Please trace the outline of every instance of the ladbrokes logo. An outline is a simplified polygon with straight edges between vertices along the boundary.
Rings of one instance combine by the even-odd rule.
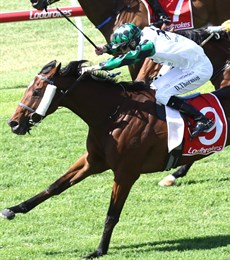
[[[200,154],[204,154],[204,155],[214,152],[218,152],[222,150],[223,148],[223,146],[214,146],[207,148],[203,148],[203,147],[199,149],[195,149],[191,147],[189,148],[188,153],[188,154],[193,155]]]
[[[44,12],[46,11],[40,12],[36,12],[30,11],[30,15],[29,19],[32,20],[44,19],[55,18],[59,18],[63,16],[57,11],[52,11]],[[72,14],[72,10],[62,10],[63,13],[67,16],[71,16]]]
[[[171,25],[167,26],[166,25],[166,29],[170,30],[172,29],[176,30],[180,30],[192,28],[194,27],[192,26],[191,22],[181,22],[179,23],[172,23]]]

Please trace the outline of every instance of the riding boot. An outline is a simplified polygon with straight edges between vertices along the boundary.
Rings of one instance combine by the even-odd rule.
[[[179,111],[183,113],[189,117],[196,121],[196,125],[193,130],[191,134],[191,139],[193,139],[197,136],[204,131],[209,130],[214,124],[211,119],[210,119],[206,117],[198,110],[190,104],[186,102],[182,99],[175,96],[172,96],[169,100],[167,104],[167,106],[168,106]]]

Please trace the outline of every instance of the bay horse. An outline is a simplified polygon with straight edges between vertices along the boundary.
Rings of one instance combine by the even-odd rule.
[[[102,34],[107,42],[110,41],[114,30],[123,23],[127,22],[131,22],[142,28],[150,24],[151,23],[151,19],[145,0],[80,0],[78,1],[88,18]],[[221,3],[217,0],[191,0],[194,28],[200,28],[209,24],[218,25],[229,19],[229,0],[222,0]],[[159,64],[155,64],[148,59],[144,61],[128,67],[129,69],[132,80],[142,81],[148,84],[156,77],[161,67]],[[185,176],[192,165],[185,165],[173,174],[173,182],[166,180],[165,184],[174,183],[175,178]],[[47,0],[30,0],[34,8],[42,10],[47,5]],[[221,80],[222,82],[221,74],[218,74],[218,76],[214,75],[211,81],[217,90],[222,85]],[[218,42],[216,45],[220,53],[227,53],[225,63],[229,58],[229,45],[225,47],[218,46]],[[154,14],[154,6],[159,3],[161,4],[166,0],[146,0],[151,7]],[[214,70],[218,71],[224,67],[223,62],[218,68],[213,62]],[[216,58],[211,61],[219,63],[219,58],[216,54]],[[49,3],[57,2],[55,0],[50,0]],[[165,11],[168,16],[167,9]]]
[[[34,124],[56,111],[58,107],[66,107],[81,118],[88,126],[88,134],[86,143],[87,151],[69,168],[65,174],[40,193],[17,205],[4,209],[0,215],[8,220],[12,219],[19,213],[26,213],[53,196],[58,195],[67,189],[83,180],[91,175],[101,173],[109,169],[115,174],[110,203],[105,221],[103,233],[98,248],[93,252],[86,256],[86,258],[95,258],[107,254],[113,230],[118,222],[122,210],[133,184],[137,181],[141,173],[148,173],[164,171],[168,151],[167,138],[167,124],[157,117],[155,106],[156,105],[155,92],[146,85],[136,82],[130,84],[123,82],[117,83],[102,74],[92,73],[81,73],[83,61],[73,62],[61,70],[61,64],[57,65],[56,60],[43,67],[26,90],[23,98],[8,123],[13,133],[23,135],[30,131]],[[213,92],[222,106],[227,119],[227,124],[230,125],[230,86]],[[38,118],[35,112],[43,101],[49,87],[56,87],[56,91],[43,117]],[[205,157],[199,154],[192,156],[182,156],[178,162],[177,166],[191,163]],[[230,128],[228,128],[226,145],[230,145]]]
[[[78,0],[79,3],[83,9],[87,17],[102,34],[107,42],[109,42],[115,29],[123,23],[130,22],[135,24],[142,29],[143,28],[151,23],[151,16],[149,12],[148,5],[152,6],[154,14],[154,7],[157,2],[161,4],[166,0],[91,0]],[[217,0],[191,0],[191,4],[193,16],[194,28],[199,28],[207,25],[208,24],[219,25],[229,18],[229,0],[222,0],[221,3]],[[161,66],[159,64],[155,64],[147,59],[145,63],[141,62],[131,66],[129,66],[129,69],[132,80],[143,81],[148,85],[158,73]],[[46,6],[55,2],[58,0],[49,0],[47,5],[47,0],[30,0],[34,8],[41,10]]]

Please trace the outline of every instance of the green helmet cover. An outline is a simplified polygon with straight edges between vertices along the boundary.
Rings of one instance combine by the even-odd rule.
[[[113,48],[118,48],[118,47],[127,45],[128,46],[130,42],[134,40],[138,43],[139,43],[141,34],[141,29],[134,24],[130,23],[125,23],[118,27],[114,32],[112,39],[112,44]]]

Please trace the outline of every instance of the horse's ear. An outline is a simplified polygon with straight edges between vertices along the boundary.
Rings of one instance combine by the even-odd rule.
[[[59,63],[56,69],[56,71],[58,74],[61,68],[61,63]]]
[[[88,61],[89,60],[82,60],[78,61],[78,69],[82,70],[80,69],[82,68],[85,63],[86,65],[84,66],[89,66],[92,64],[87,65]]]

